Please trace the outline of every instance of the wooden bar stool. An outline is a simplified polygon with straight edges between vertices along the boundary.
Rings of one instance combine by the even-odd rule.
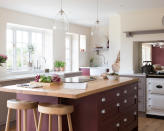
[[[58,131],[62,131],[62,115],[67,115],[67,116],[69,131],[73,131],[71,117],[71,113],[72,113],[74,109],[73,106],[67,105],[57,104],[53,104],[43,103],[38,105],[38,110],[40,113],[38,128],[38,131],[41,131],[42,119],[43,114],[48,114],[49,116],[49,131],[52,131],[52,115],[57,115],[58,117]]]
[[[38,123],[37,120],[37,113],[36,108],[38,107],[38,103],[36,102],[26,101],[11,99],[13,100],[8,100],[7,103],[8,112],[6,126],[5,131],[9,131],[9,125],[10,121],[11,109],[13,109],[17,110],[18,116],[18,131],[21,131],[21,110],[23,110],[23,131],[27,131],[27,110],[29,109],[33,109],[34,120],[36,129],[37,130]]]

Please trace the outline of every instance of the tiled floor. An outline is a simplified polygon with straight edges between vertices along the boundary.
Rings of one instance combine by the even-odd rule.
[[[164,120],[157,119],[147,118],[143,117],[145,116],[140,116],[139,119],[139,131],[164,131]],[[16,129],[12,129],[9,131],[16,131]]]

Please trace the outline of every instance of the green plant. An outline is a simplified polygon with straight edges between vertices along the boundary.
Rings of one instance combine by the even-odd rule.
[[[93,63],[94,59],[92,56],[90,59],[90,63]]]
[[[55,67],[59,68],[61,64],[60,61],[55,61],[54,66]]]
[[[65,62],[61,61],[60,63],[60,67],[65,67]]]
[[[50,83],[52,82],[52,80],[51,76],[49,76],[41,75],[39,81],[39,82]]]
[[[65,62],[63,61],[55,61],[54,66],[55,67],[59,68],[60,67],[65,67]]]

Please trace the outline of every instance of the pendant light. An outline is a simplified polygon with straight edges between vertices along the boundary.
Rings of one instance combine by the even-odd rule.
[[[97,7],[96,11],[97,15],[96,17],[96,21],[93,27],[93,29],[91,33],[92,36],[97,35],[99,30],[100,23],[99,16],[99,0],[97,0],[97,5],[96,9]]]
[[[98,27],[100,23],[99,16],[99,0],[97,0],[97,18],[96,23],[96,27]]]
[[[57,23],[55,25],[55,29],[58,28],[59,28],[67,32],[69,31],[69,21],[67,16],[63,8],[63,0],[60,0],[60,5],[61,7],[57,14],[56,18],[58,22],[54,22]]]

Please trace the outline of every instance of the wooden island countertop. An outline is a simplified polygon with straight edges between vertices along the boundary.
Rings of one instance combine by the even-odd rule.
[[[68,89],[64,88],[64,83],[63,86],[58,88],[52,89],[35,88],[35,89],[28,88],[22,87],[18,87],[15,85],[10,86],[6,86],[0,87],[0,91],[5,92],[15,93],[22,94],[34,95],[49,96],[65,98],[76,99],[98,93],[108,90],[109,90],[116,87],[123,86],[125,85],[134,83],[138,81],[138,79],[136,78],[130,78],[120,77],[119,80],[115,80],[115,81],[110,80],[96,79],[98,80],[88,82],[88,85],[86,90],[74,89]]]

